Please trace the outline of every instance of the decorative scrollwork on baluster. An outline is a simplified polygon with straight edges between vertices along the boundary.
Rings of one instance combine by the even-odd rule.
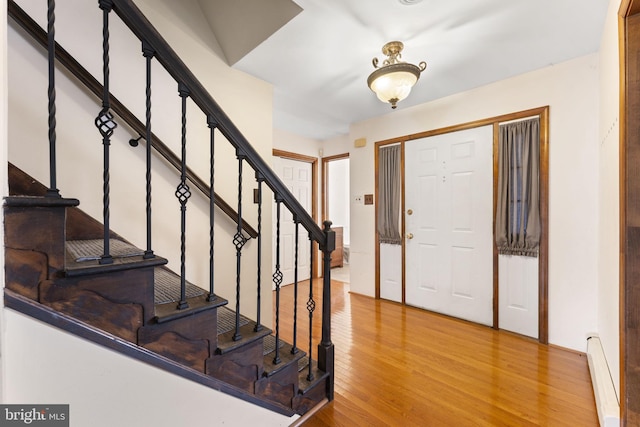
[[[114,130],[117,128],[117,124],[114,119],[112,114],[107,110],[102,109],[96,118],[94,122],[100,133],[103,138],[110,138],[113,134]]]
[[[181,284],[181,297],[176,309],[182,310],[188,308],[189,304],[186,300],[186,205],[191,195],[190,189],[186,182],[186,175],[187,165],[186,160],[187,152],[186,147],[187,137],[186,139],[187,120],[186,116],[187,108],[186,102],[190,94],[189,90],[185,85],[180,83],[178,87],[179,94],[182,100],[181,160],[181,181],[176,190],[175,195],[179,200],[181,207],[181,260],[180,264],[181,268],[180,280]]]
[[[242,212],[242,196],[243,162],[247,157],[239,151],[237,152],[238,164],[238,211],[237,230],[235,236],[234,234],[233,242],[236,248],[236,304],[235,331],[233,337],[234,342],[242,339],[242,335],[240,332],[240,309],[241,287],[241,263],[242,249],[247,241],[246,237],[242,234],[242,225],[243,221]]]
[[[315,310],[316,304],[314,300],[313,293],[313,266],[314,262],[313,249],[313,240],[310,232],[309,234],[310,250],[310,265],[309,294],[309,298],[306,305],[309,315],[309,342],[308,355],[309,361],[308,368],[307,381],[313,381],[314,377],[312,367],[313,343],[312,345],[313,329],[313,314]]]
[[[110,139],[117,125],[110,111],[110,100],[109,83],[110,79],[109,36],[109,14],[112,10],[113,4],[111,0],[99,0],[99,6],[103,13],[103,89],[102,108],[94,122],[102,137],[103,143],[103,214],[104,234],[103,239],[104,251],[100,261],[101,264],[110,264],[114,262],[110,252],[109,242],[110,236],[110,154],[109,150],[110,144]]]
[[[280,289],[284,277],[280,267],[280,256],[281,250],[280,246],[281,228],[281,212],[282,198],[278,195],[276,195],[276,259],[275,270],[272,276],[273,282],[275,284],[276,296],[275,325],[275,336],[276,340],[275,351],[275,355],[273,361],[274,364],[278,364],[282,362],[279,353],[280,307]]]
[[[186,183],[182,182],[178,185],[178,186],[175,192],[175,196],[177,197],[181,205],[184,206],[186,205],[188,201],[191,196],[190,188],[189,187]]]

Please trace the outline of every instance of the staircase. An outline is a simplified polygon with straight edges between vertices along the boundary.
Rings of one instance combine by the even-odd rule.
[[[330,339],[330,263],[335,237],[328,222],[320,229],[211,97],[130,0],[102,0],[98,3],[105,22],[104,86],[94,82],[88,85],[103,93],[102,106],[96,124],[104,142],[104,215],[101,222],[79,209],[80,201],[61,197],[56,185],[55,122],[55,90],[49,90],[50,116],[50,184],[46,186],[11,164],[9,168],[10,196],[5,198],[5,306],[92,341],[199,383],[284,415],[304,414],[333,398],[333,345]],[[282,277],[278,255],[272,280],[277,293],[274,328],[268,328],[260,322],[260,275],[261,221],[263,183],[274,193],[279,234],[280,210],[288,210],[299,225],[308,231],[311,248],[316,243],[323,254],[322,316],[314,322],[321,325],[322,337],[316,348],[312,334],[316,301],[311,286],[307,304],[309,323],[309,347],[304,350],[297,345],[295,332],[292,343],[285,342],[279,335],[279,293]],[[113,11],[142,42],[147,60],[157,58],[178,83],[183,109],[182,156],[175,156],[151,131],[150,113],[144,125],[108,92],[108,19]],[[110,110],[114,106],[119,117],[144,138],[147,161],[147,248],[138,248],[110,228],[109,151],[110,139],[116,124]],[[211,157],[211,181],[206,185],[186,165],[186,99],[193,101],[204,113],[211,131],[212,148],[214,131],[220,132],[234,148],[239,166],[239,176],[224,181],[238,181],[238,205],[235,211],[214,192],[213,147]],[[176,195],[182,207],[182,227],[179,272],[167,268],[168,260],[153,251],[151,243],[151,159],[159,155],[176,167],[178,185]],[[208,284],[190,283],[185,275],[186,206],[191,195],[188,183],[194,184],[208,199],[211,208],[210,229],[211,278]],[[221,210],[233,219],[236,228],[233,240],[237,261],[236,266],[216,266],[236,270],[236,295],[219,296],[214,289],[214,210]],[[258,263],[257,314],[240,313],[242,256],[247,239],[257,238]],[[249,226],[243,214],[242,177],[243,164],[253,170],[258,188],[255,196],[258,212],[258,231]],[[53,39],[54,13],[49,13],[48,47],[50,71],[55,58],[67,54]],[[31,26],[35,38],[40,30],[26,19],[18,7],[10,0],[9,13],[15,20],[20,15],[23,28]],[[150,91],[147,87],[147,108],[150,109]],[[235,307],[230,307],[226,298],[235,299]],[[75,72],[83,73],[79,64],[73,64]]]
[[[291,345],[279,339],[280,364],[273,364],[277,341],[271,330],[241,315],[240,324],[242,339],[234,341],[235,312],[226,307],[228,301],[216,295],[210,302],[206,290],[188,283],[186,296],[190,309],[180,310],[175,307],[180,298],[180,276],[165,268],[165,258],[144,259],[144,251],[129,244],[115,233],[111,233],[113,264],[100,265],[102,225],[79,209],[77,199],[47,199],[45,187],[11,164],[9,171],[10,196],[5,201],[5,305],[51,323],[62,315],[71,325],[62,328],[73,331],[71,324],[84,326],[83,336],[98,342],[107,333],[115,340],[128,342],[178,364],[186,371],[191,370],[211,377],[233,387],[234,394],[286,415],[304,414],[326,398],[328,373],[318,369],[316,363],[312,362],[313,381],[307,379],[308,358],[303,350],[292,351]],[[130,356],[136,357],[135,352],[128,351]]]

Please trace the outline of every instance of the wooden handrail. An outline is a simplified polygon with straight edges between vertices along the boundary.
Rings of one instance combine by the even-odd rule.
[[[101,99],[103,92],[103,86],[60,45],[56,42],[56,59],[87,88],[95,95]],[[47,50],[47,34],[33,19],[12,0],[8,0],[8,15],[18,24],[37,42]],[[145,126],[138,118],[113,95],[110,96],[111,109],[140,136],[147,134]],[[152,148],[177,170],[180,170],[181,161],[176,154],[153,133],[151,143]],[[210,194],[210,187],[189,168],[187,168],[187,177],[208,199]],[[215,204],[230,218],[237,224],[238,213],[215,192]],[[243,219],[243,230],[252,238],[256,238],[258,234],[256,230]]]

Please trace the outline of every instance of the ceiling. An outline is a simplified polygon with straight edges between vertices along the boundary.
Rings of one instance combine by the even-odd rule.
[[[274,84],[274,127],[310,138],[324,140],[348,133],[350,123],[390,113],[390,106],[379,101],[366,85],[367,76],[373,71],[372,58],[385,59],[380,50],[387,41],[398,40],[405,44],[402,60],[415,64],[426,60],[427,66],[409,97],[399,103],[396,111],[598,51],[609,0],[434,0],[282,0],[197,0],[231,66]],[[235,5],[235,12],[221,13],[214,3]]]

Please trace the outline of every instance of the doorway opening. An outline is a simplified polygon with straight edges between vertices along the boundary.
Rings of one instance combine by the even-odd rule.
[[[336,233],[336,248],[332,255],[331,265],[332,269],[331,278],[342,282],[349,283],[350,279],[349,261],[350,249],[350,197],[349,184],[350,180],[349,161],[349,153],[325,157],[322,160],[323,179],[322,184],[322,205],[323,221],[328,220],[332,222],[332,228]]]

